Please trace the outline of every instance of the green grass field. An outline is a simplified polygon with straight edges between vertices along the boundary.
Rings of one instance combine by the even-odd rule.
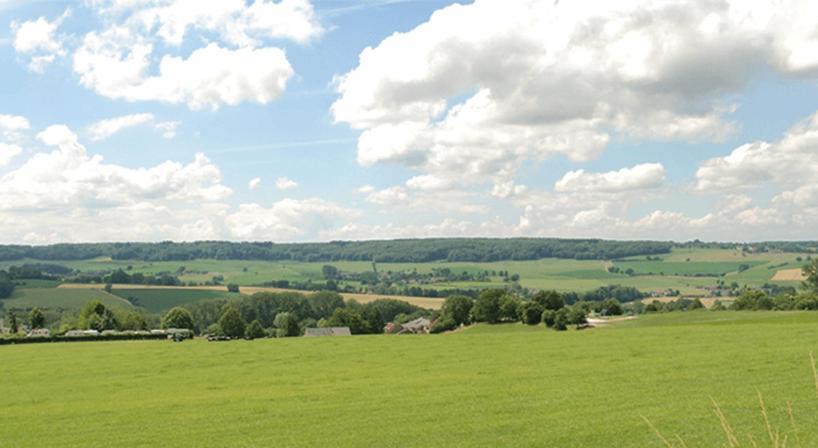
[[[193,303],[209,299],[220,299],[240,296],[236,294],[220,291],[173,289],[122,289],[116,288],[112,290],[112,294],[124,298],[135,297],[138,301],[138,306],[146,309],[151,312],[159,313],[163,313],[176,306]]]
[[[760,312],[692,312],[647,316],[602,328],[561,333],[519,325],[482,326],[450,334],[426,336],[357,336],[349,338],[302,338],[210,343],[200,340],[178,344],[164,341],[41,344],[0,347],[3,370],[0,392],[5,410],[0,427],[2,446],[331,446],[335,447],[452,446],[659,447],[664,446],[640,418],[645,415],[668,437],[678,434],[689,447],[723,446],[724,439],[709,399],[716,399],[745,445],[748,434],[767,447],[763,418],[759,412],[756,391],[763,392],[772,425],[788,435],[788,446],[796,446],[785,409],[791,401],[802,446],[818,446],[818,399],[808,356],[810,350],[818,350],[818,313]]]
[[[89,301],[98,300],[110,307],[131,308],[130,304],[124,299],[100,290],[77,290],[48,287],[17,287],[11,297],[1,301],[5,309],[20,309],[25,310],[37,307],[45,309],[79,309]]]
[[[662,260],[648,260],[644,256],[609,262],[594,260],[552,259],[482,263],[459,262],[409,263],[378,263],[379,272],[416,270],[421,273],[429,273],[435,268],[448,268],[455,272],[507,271],[520,275],[520,285],[529,288],[581,292],[612,284],[635,287],[645,292],[660,292],[670,289],[678,290],[683,294],[693,296],[708,295],[705,287],[715,285],[717,280],[757,287],[771,282],[777,270],[799,268],[804,262],[805,254],[779,253],[749,254],[734,250],[704,249],[675,249],[670,253],[659,256]],[[333,262],[329,263],[281,262],[200,259],[187,261],[149,262],[134,260],[113,261],[109,259],[55,262],[87,273],[105,271],[121,268],[128,272],[150,274],[183,272],[179,278],[185,282],[205,282],[218,275],[223,276],[225,283],[236,283],[243,286],[261,285],[274,280],[288,280],[292,282],[324,281],[321,269],[324,264],[330,264],[345,272],[367,272],[372,270],[371,262]],[[421,285],[426,288],[448,289],[453,288],[477,289],[506,286],[500,277],[493,277],[488,281],[441,282]],[[631,276],[611,273],[606,270],[612,265],[624,270],[631,268],[639,275]],[[12,265],[35,260],[23,260],[12,262],[0,262],[0,270]],[[783,286],[799,286],[799,281],[782,281],[777,283]],[[742,264],[751,267],[743,272],[737,272]],[[182,303],[175,298],[167,302]],[[156,303],[151,297],[148,302]]]

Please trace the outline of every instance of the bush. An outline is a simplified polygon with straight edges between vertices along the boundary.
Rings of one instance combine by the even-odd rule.
[[[250,340],[260,338],[265,338],[266,334],[261,324],[258,320],[253,320],[247,328],[245,332],[245,338]]]
[[[605,299],[601,304],[600,309],[601,314],[607,316],[623,315],[623,309],[619,301],[613,298]]]
[[[227,285],[227,291],[231,293],[239,293],[240,291],[239,285],[237,284],[232,283]]]
[[[555,310],[547,309],[543,311],[541,318],[542,321],[548,328],[552,328],[555,324],[556,312]]]
[[[166,313],[162,320],[161,326],[166,329],[169,328],[174,328],[194,330],[194,320],[192,314],[187,309],[180,307],[174,307]]]
[[[567,323],[575,326],[579,328],[587,324],[587,316],[586,311],[581,307],[575,307],[571,307],[567,314]]]
[[[571,323],[569,320],[569,313],[567,308],[562,308],[554,312],[554,322],[552,326],[555,330],[559,331],[563,331],[567,330],[567,326]]]
[[[519,308],[519,319],[524,323],[528,325],[536,325],[541,322],[544,311],[543,306],[536,302],[530,301],[526,301],[521,304]]]
[[[447,331],[455,330],[458,326],[457,322],[452,317],[448,315],[444,315],[435,321],[432,325],[430,332],[433,333],[441,333]]]

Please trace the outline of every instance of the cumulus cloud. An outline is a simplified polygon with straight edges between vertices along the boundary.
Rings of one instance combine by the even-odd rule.
[[[748,143],[733,150],[729,155],[704,161],[696,172],[696,188],[701,191],[711,191],[753,188],[772,182],[785,186],[789,186],[811,182],[818,173],[818,112],[787,131],[781,140],[773,143],[765,142]]]
[[[730,116],[735,106],[724,102],[725,94],[738,91],[754,73],[766,70],[810,76],[818,69],[817,37],[812,17],[818,16],[818,4],[807,0],[776,1],[609,1],[589,7],[581,2],[547,2],[534,0],[511,2],[477,0],[473,4],[448,6],[435,12],[428,21],[407,32],[396,33],[360,53],[357,67],[336,78],[335,85],[340,96],[331,108],[335,120],[362,131],[358,144],[358,162],[364,166],[393,161],[423,172],[421,179],[437,179],[437,184],[493,181],[501,197],[522,163],[561,155],[579,162],[597,158],[615,133],[639,139],[720,141],[736,130]]]
[[[46,67],[58,57],[65,56],[66,52],[62,42],[63,37],[56,34],[62,23],[71,13],[68,8],[61,16],[52,21],[40,16],[37,20],[21,22],[11,22],[11,30],[14,35],[13,44],[16,52],[30,57],[28,67],[32,72],[42,73]]]
[[[321,239],[321,234],[340,228],[359,216],[359,212],[318,198],[310,198],[304,200],[286,199],[273,203],[269,208],[256,204],[241,204],[236,212],[227,215],[225,221],[231,235],[235,238],[246,240],[266,240]]]
[[[91,139],[95,141],[103,140],[108,138],[124,129],[149,123],[154,120],[153,114],[147,113],[139,113],[101,120],[91,125],[88,130]]]
[[[5,143],[0,142],[0,167],[3,167],[7,165],[18,155],[22,152],[22,148],[17,145]]]
[[[0,136],[7,139],[15,139],[19,137],[20,133],[29,129],[30,127],[29,121],[24,116],[0,114]]]
[[[277,189],[282,190],[289,190],[298,187],[298,183],[286,177],[280,177],[276,179],[275,185]]]
[[[256,190],[261,184],[262,181],[260,177],[255,177],[248,182],[248,189],[252,190]]]
[[[308,42],[324,33],[315,16],[312,5],[306,0],[256,0],[250,3],[240,0],[203,2],[195,0],[156,0],[136,1],[102,0],[87,3],[105,18],[106,27],[86,33],[73,54],[73,68],[83,86],[105,97],[130,101],[157,101],[174,104],[184,104],[194,110],[206,108],[215,110],[224,105],[232,106],[245,102],[266,104],[280,97],[294,72],[283,49],[269,44],[269,40],[286,39],[301,43]],[[205,46],[196,45],[188,55],[172,54],[173,48],[183,48],[182,43],[209,41]],[[168,48],[172,51],[160,55],[157,50]]]
[[[645,163],[632,167],[604,173],[590,173],[583,170],[570,171],[555,183],[554,190],[558,192],[587,192],[614,193],[633,190],[640,190],[660,187],[665,178],[665,169],[660,163]]]
[[[151,44],[120,46],[104,37],[91,33],[85,37],[83,46],[74,53],[74,69],[80,76],[80,83],[106,97],[131,101],[157,101],[174,104],[185,104],[193,110],[206,108],[217,109],[223,105],[237,105],[243,102],[269,103],[281,95],[294,72],[283,50],[274,47],[229,49],[213,43],[192,52],[187,58],[165,55],[159,63],[159,73],[152,76],[144,76],[150,64]]]
[[[75,133],[62,124],[49,127],[37,135],[37,139],[45,145],[55,147],[54,151],[36,153],[18,168],[0,177],[0,209],[17,210],[100,208],[131,206],[144,202],[167,204],[175,201],[208,202],[221,201],[231,194],[231,189],[221,184],[221,171],[202,154],[197,154],[192,162],[186,165],[178,162],[168,161],[150,168],[128,168],[112,164],[106,164],[101,156],[88,154]]]

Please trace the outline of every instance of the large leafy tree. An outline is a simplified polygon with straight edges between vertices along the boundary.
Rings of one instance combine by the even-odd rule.
[[[474,305],[474,300],[468,297],[460,295],[454,295],[446,298],[442,307],[442,312],[444,316],[450,316],[456,325],[467,324],[470,322],[470,317],[472,309]]]
[[[804,286],[810,289],[815,292],[818,292],[818,257],[809,264],[805,265],[802,269],[803,273],[806,278],[804,282]]]
[[[189,310],[181,307],[174,307],[166,313],[162,320],[162,327],[166,329],[169,328],[185,329],[194,330],[195,326],[193,317]]]
[[[245,332],[246,324],[238,310],[233,305],[227,305],[224,310],[218,322],[224,334],[232,338],[242,338]]]
[[[489,289],[481,292],[472,309],[472,320],[476,322],[480,322],[495,323],[499,321],[500,317],[500,298],[506,294],[505,290],[497,289]]]

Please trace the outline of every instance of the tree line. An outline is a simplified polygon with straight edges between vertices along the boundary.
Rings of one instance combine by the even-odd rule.
[[[57,244],[44,246],[0,245],[0,260],[34,259],[39,260],[76,260],[107,257],[118,260],[136,259],[148,261],[179,261],[203,258],[241,260],[350,261],[411,262],[446,261],[472,261],[527,260],[545,258],[598,259],[612,259],[638,255],[667,254],[674,244],[667,242],[645,241],[616,241],[588,239],[514,238],[507,239],[487,238],[439,238],[365,241],[338,241],[323,243],[295,243],[203,241],[195,242]]]

